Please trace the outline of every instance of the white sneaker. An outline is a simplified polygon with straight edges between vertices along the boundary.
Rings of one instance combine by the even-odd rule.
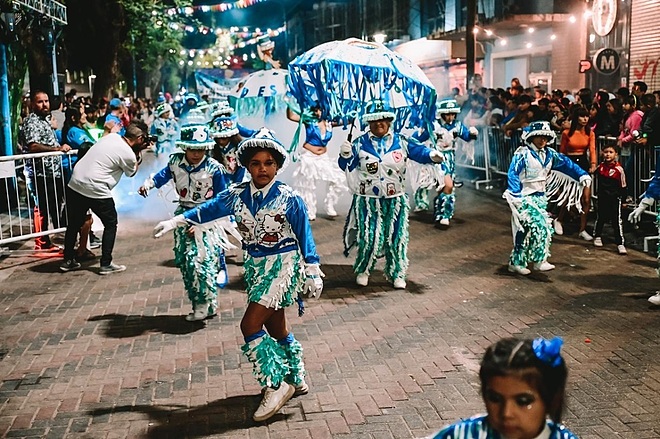
[[[581,231],[578,236],[584,240],[587,241],[592,241],[593,239],[593,237],[585,231]]]
[[[395,289],[405,289],[406,287],[406,283],[404,279],[402,278],[397,278],[395,279],[394,280],[393,285]]]
[[[531,273],[531,272],[528,268],[520,266],[517,266],[509,264],[508,269],[509,272],[515,273],[523,275],[527,275]]]
[[[556,266],[546,261],[542,261],[544,262],[534,264],[534,269],[537,271],[549,271],[554,269],[555,267]]]
[[[191,313],[189,314],[184,318],[188,321],[196,321],[205,320],[208,316],[208,305],[204,304],[197,308]]]
[[[595,237],[593,241],[595,247],[602,247],[603,245],[601,237]]]
[[[440,225],[445,226],[449,226],[450,222],[451,221],[447,218],[442,218],[439,223]]]
[[[627,255],[627,250],[624,245],[618,245],[617,247],[619,255]]]
[[[553,222],[553,227],[556,235],[563,235],[563,227],[561,223],[556,219],[554,219]]]
[[[299,385],[295,386],[294,387],[294,396],[297,396],[307,394],[309,391],[309,386],[304,379],[303,379]]]
[[[337,213],[333,206],[327,206],[326,211],[326,212],[329,217],[335,217],[339,215]]]
[[[367,273],[361,273],[357,275],[356,280],[356,284],[360,286],[367,286],[368,284],[369,278],[369,274]]]
[[[253,416],[254,421],[259,422],[267,420],[279,411],[283,406],[293,395],[295,391],[295,387],[283,381],[278,389],[268,388],[265,390],[264,395],[259,407],[256,411]]]
[[[655,295],[650,297],[648,300],[648,301],[654,305],[660,305],[660,291],[657,291]]]

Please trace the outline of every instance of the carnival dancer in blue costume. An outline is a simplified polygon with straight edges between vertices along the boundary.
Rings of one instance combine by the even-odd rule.
[[[439,226],[448,227],[455,211],[455,143],[458,138],[467,141],[476,139],[477,131],[474,127],[466,127],[461,122],[456,120],[456,116],[460,111],[460,107],[454,99],[446,99],[437,103],[436,110],[436,120],[433,124],[433,134],[435,142],[429,141],[430,136],[427,130],[415,136],[419,141],[424,142],[438,150],[442,153],[443,161],[441,165],[432,167],[427,165],[423,166],[412,164],[411,169],[411,181],[414,192],[415,211],[423,211],[429,208],[428,198],[430,189],[436,188],[440,191],[434,202],[434,219]],[[439,173],[437,167],[442,168]]]
[[[565,362],[561,355],[562,339],[558,337],[548,340],[539,337],[535,339],[506,338],[499,341],[488,348],[482,359],[479,374],[482,396],[488,413],[459,421],[444,428],[426,439],[577,439],[579,438],[561,423],[568,370]]]
[[[627,220],[632,223],[636,223],[640,221],[641,216],[646,209],[652,206],[656,200],[660,200],[660,161],[657,161],[655,173],[646,190],[637,208],[632,211]],[[652,296],[647,300],[654,305],[660,305],[660,291],[657,291],[655,295]],[[660,243],[657,254],[658,267],[657,265],[656,272],[660,278]],[[655,220],[660,235],[660,211],[656,216]],[[656,147],[656,153],[660,148]]]
[[[230,183],[240,183],[249,180],[249,175],[244,167],[239,162],[237,158],[237,153],[238,145],[242,142],[244,138],[241,134],[233,108],[226,105],[219,107],[214,111],[210,122],[211,132],[215,142],[212,153],[212,157],[224,165],[228,173],[227,177]]]
[[[522,139],[526,144],[517,149],[512,159],[508,173],[508,187],[503,196],[510,205],[512,212],[512,226],[514,245],[509,261],[508,271],[524,275],[530,274],[527,264],[533,261],[535,270],[542,271],[552,270],[556,267],[548,262],[553,229],[546,208],[549,199],[557,200],[560,204],[574,205],[579,208],[579,201],[583,188],[591,184],[590,176],[566,156],[546,146],[549,142],[553,142],[556,136],[549,123],[544,121],[538,121],[530,124],[522,134]]]
[[[156,157],[161,153],[169,154],[173,152],[180,134],[179,126],[176,120],[173,116],[173,111],[171,106],[167,103],[163,102],[157,106],[155,112],[156,116],[150,130],[151,134],[156,136],[157,140],[155,146],[155,153]]]
[[[342,144],[339,159],[339,167],[346,172],[349,187],[353,193],[353,200],[348,214],[344,231],[345,256],[357,243],[357,256],[353,267],[356,274],[356,283],[361,286],[368,285],[369,273],[373,269],[378,258],[385,256],[385,277],[398,289],[404,289],[406,285],[405,279],[408,266],[407,247],[409,238],[408,227],[409,204],[405,188],[405,178],[406,164],[408,158],[421,163],[437,163],[443,160],[440,152],[426,147],[415,140],[390,130],[395,115],[381,100],[370,103],[366,114],[362,117],[364,122],[369,124],[369,131],[351,142],[346,141]]]
[[[238,150],[238,158],[251,174],[252,180],[231,187],[208,202],[170,220],[159,223],[154,230],[154,236],[158,237],[179,225],[190,224],[197,226],[227,215],[235,215],[246,255],[244,267],[248,299],[248,306],[241,322],[241,330],[246,340],[242,350],[253,365],[253,373],[261,385],[266,387],[262,402],[253,417],[255,421],[263,421],[274,415],[295,393],[302,394],[308,391],[305,375],[302,346],[288,329],[284,309],[297,301],[302,312],[302,295],[307,294],[311,297],[319,297],[323,289],[322,274],[304,202],[300,196],[287,185],[275,180],[275,175],[285,162],[286,150],[267,128],[262,128],[256,135],[243,141]]]
[[[174,232],[174,243],[175,263],[180,268],[188,297],[192,304],[193,311],[185,317],[187,321],[203,320],[216,315],[217,305],[217,289],[216,280],[220,271],[227,275],[223,249],[237,248],[228,241],[225,229],[231,231],[234,226],[227,220],[222,220],[206,226],[195,226],[193,230],[186,224],[176,228]],[[145,198],[151,188],[160,188],[172,179],[179,197],[179,205],[175,211],[177,216],[211,199],[227,187],[224,167],[213,158],[207,157],[206,150],[213,145],[207,125],[184,125],[181,134],[181,140],[176,143],[184,152],[178,151],[170,155],[168,165],[152,177],[146,179],[137,192]]]
[[[321,120],[321,108],[315,107],[308,111],[298,114],[289,107],[287,111],[287,117],[294,122],[299,122],[304,125],[306,138],[303,147],[304,151],[301,153],[299,165],[293,173],[294,187],[301,195],[305,201],[310,221],[316,220],[317,200],[316,193],[318,180],[327,182],[328,186],[324,202],[326,212],[329,217],[337,217],[335,206],[341,193],[349,191],[345,183],[345,177],[335,162],[331,160],[327,154],[327,146],[332,137],[332,128],[337,125],[332,121]]]

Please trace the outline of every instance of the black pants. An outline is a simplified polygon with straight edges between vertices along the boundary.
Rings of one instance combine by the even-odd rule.
[[[600,193],[598,197],[598,202],[597,217],[595,226],[594,237],[601,237],[603,228],[606,221],[610,221],[614,232],[616,243],[618,245],[623,245],[624,241],[622,220],[621,215],[621,197],[608,195]]]
[[[97,215],[101,221],[104,227],[104,231],[102,239],[102,253],[100,263],[101,266],[108,266],[112,261],[112,253],[115,243],[117,228],[117,214],[114,201],[112,198],[95,199],[86,197],[67,187],[67,202],[68,224],[65,236],[64,260],[75,259],[75,252],[74,248],[78,233],[86,218],[87,213],[90,208]]]
[[[52,221],[53,227],[55,229],[65,226],[65,222],[62,216],[64,200],[64,181],[62,177],[44,176],[35,176],[33,179],[34,187],[36,194],[36,200],[40,217],[35,225],[35,231],[43,232],[49,229],[49,220]],[[40,237],[40,242],[50,245],[50,239],[48,235]]]

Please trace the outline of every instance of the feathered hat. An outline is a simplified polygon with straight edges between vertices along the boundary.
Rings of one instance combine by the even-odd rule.
[[[264,127],[262,127],[255,135],[242,141],[237,148],[237,156],[240,163],[247,168],[249,161],[254,154],[251,150],[258,149],[267,150],[271,152],[280,169],[283,167],[286,160],[287,154],[286,150],[280,142],[274,137],[274,132]]]
[[[524,128],[521,137],[522,140],[526,142],[533,137],[537,136],[541,136],[549,138],[549,142],[553,142],[556,138],[556,133],[552,130],[549,122],[545,121],[534,121]]]
[[[207,125],[194,123],[195,124],[187,124],[181,128],[181,133],[180,140],[176,141],[177,146],[184,150],[191,149],[208,149],[213,147],[215,143],[210,135],[209,129]]]
[[[368,104],[366,112],[362,117],[363,123],[373,122],[374,121],[386,119],[395,120],[395,114],[391,108],[382,100],[375,100]]]

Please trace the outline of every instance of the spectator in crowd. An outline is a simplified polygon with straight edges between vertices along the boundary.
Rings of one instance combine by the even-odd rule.
[[[608,101],[605,106],[612,123],[612,128],[609,130],[607,135],[617,137],[620,133],[622,127],[623,119],[623,112],[622,101],[617,98],[613,98]]]
[[[490,114],[489,125],[495,127],[499,127],[501,123],[504,118],[504,103],[497,95],[489,96],[489,108]]]
[[[532,99],[529,95],[522,95],[517,98],[518,106],[516,114],[513,118],[506,123],[503,127],[507,136],[511,136],[514,132],[528,125],[529,121],[528,118],[529,116],[528,111],[531,105]]]
[[[641,99],[641,109],[644,113],[640,135],[636,142],[639,145],[654,148],[660,146],[660,111],[656,103],[655,95],[651,94],[644,94]],[[656,163],[660,162],[658,155],[660,152],[657,148],[655,152],[656,154]]]
[[[571,124],[570,128],[562,132],[559,152],[566,155],[581,168],[591,174],[595,171],[597,164],[596,146],[595,136],[588,126],[589,118],[589,111],[583,107],[576,107],[571,116]],[[580,220],[579,237],[587,241],[591,241],[594,238],[586,232],[587,216],[590,210],[591,200],[591,188],[588,186],[584,188],[581,203],[582,211],[580,215]],[[563,235],[563,229],[562,222],[568,210],[565,203],[560,209],[560,213],[553,223],[556,235]]]
[[[60,143],[66,143],[61,141],[61,131],[64,126],[65,116],[64,112],[65,108],[63,104],[62,99],[59,95],[54,95],[51,100],[51,108],[52,126],[56,131],[60,129]]]
[[[577,439],[577,437],[561,423],[568,371],[565,361],[561,355],[562,339],[555,336],[551,341],[542,338],[530,339],[505,338],[488,347],[481,362],[479,374],[481,385],[481,394],[488,413],[456,422],[431,435],[426,439],[497,439],[504,438],[527,439]]]
[[[634,149],[637,145],[634,133],[641,130],[644,113],[638,109],[637,99],[634,95],[630,95],[624,101],[623,108],[624,112],[623,123],[623,127],[618,138],[618,143],[621,159],[625,174],[629,182],[636,182],[637,178],[634,163],[635,160]],[[629,203],[634,202],[634,183],[628,183],[628,196],[624,202]]]
[[[594,246],[599,247],[603,247],[602,236],[603,227],[606,220],[611,223],[615,236],[615,240],[619,254],[624,255],[628,253],[624,245],[623,225],[621,215],[621,210],[622,198],[626,192],[626,178],[623,168],[616,159],[617,156],[616,147],[612,145],[606,145],[601,149],[602,160],[596,171],[596,175],[598,183],[598,192],[597,215],[594,231]]]
[[[617,98],[622,100],[623,101],[630,96],[630,91],[629,89],[625,87],[620,87],[615,94]]]
[[[60,267],[61,271],[66,272],[78,269],[82,266],[75,258],[74,246],[77,234],[86,219],[87,212],[90,208],[99,218],[104,226],[99,274],[104,275],[124,271],[127,267],[113,263],[112,256],[117,230],[117,213],[111,191],[125,174],[130,177],[136,175],[141,158],[141,151],[147,148],[150,144],[148,128],[144,122],[135,119],[125,130],[125,136],[114,133],[107,134],[91,148],[77,164],[67,188],[67,203],[68,223],[65,237],[64,262]]]
[[[544,97],[544,98],[539,99],[537,103],[538,109],[536,116],[537,118],[536,120],[546,121],[550,122],[555,116],[553,112],[549,109],[550,101],[548,98]]]
[[[561,100],[564,96],[564,92],[563,91],[559,89],[556,89],[552,91],[552,95],[551,98],[552,100],[561,101]]]
[[[126,111],[126,106],[123,100],[119,98],[114,98],[109,101],[108,107],[110,111],[105,118],[103,126],[105,135],[112,133],[117,133],[121,136],[124,136],[126,132],[123,115]]]
[[[647,84],[645,82],[641,81],[634,81],[633,84],[631,91],[631,94],[637,97],[639,105],[640,103],[641,105],[641,97],[647,92],[648,88]]]
[[[484,126],[488,125],[490,114],[487,110],[486,105],[486,99],[481,93],[473,93],[469,99],[469,109],[463,120],[463,124],[466,126]]]
[[[415,140],[391,131],[390,127],[395,115],[382,101],[375,101],[369,104],[367,113],[363,117],[363,122],[369,124],[369,131],[351,142],[347,140],[340,146],[339,167],[347,173],[348,185],[353,192],[353,201],[347,217],[344,233],[345,255],[357,244],[357,256],[353,267],[356,274],[356,284],[367,287],[370,273],[381,255],[385,260],[385,277],[398,289],[406,289],[405,280],[408,266],[407,249],[409,234],[408,229],[409,201],[405,191],[406,163],[409,158],[420,163],[442,162],[442,153],[424,146]]]
[[[576,103],[580,104],[586,108],[590,108],[591,104],[592,104],[594,99],[592,90],[589,88],[583,88],[578,91],[576,98]]]
[[[38,209],[34,210],[35,232],[42,232],[48,230],[49,220],[52,220],[54,229],[64,225],[61,216],[64,198],[64,175],[60,156],[49,156],[38,159],[26,161],[26,169]],[[20,132],[21,143],[24,153],[57,152],[67,152],[72,148],[66,143],[60,145],[52,128],[49,97],[47,93],[39,90],[30,93],[30,104],[31,112],[23,121]],[[55,248],[47,234],[35,239],[35,250],[49,250]]]
[[[659,106],[660,108],[660,90],[657,90],[653,91],[653,94],[656,98],[656,106]]]

